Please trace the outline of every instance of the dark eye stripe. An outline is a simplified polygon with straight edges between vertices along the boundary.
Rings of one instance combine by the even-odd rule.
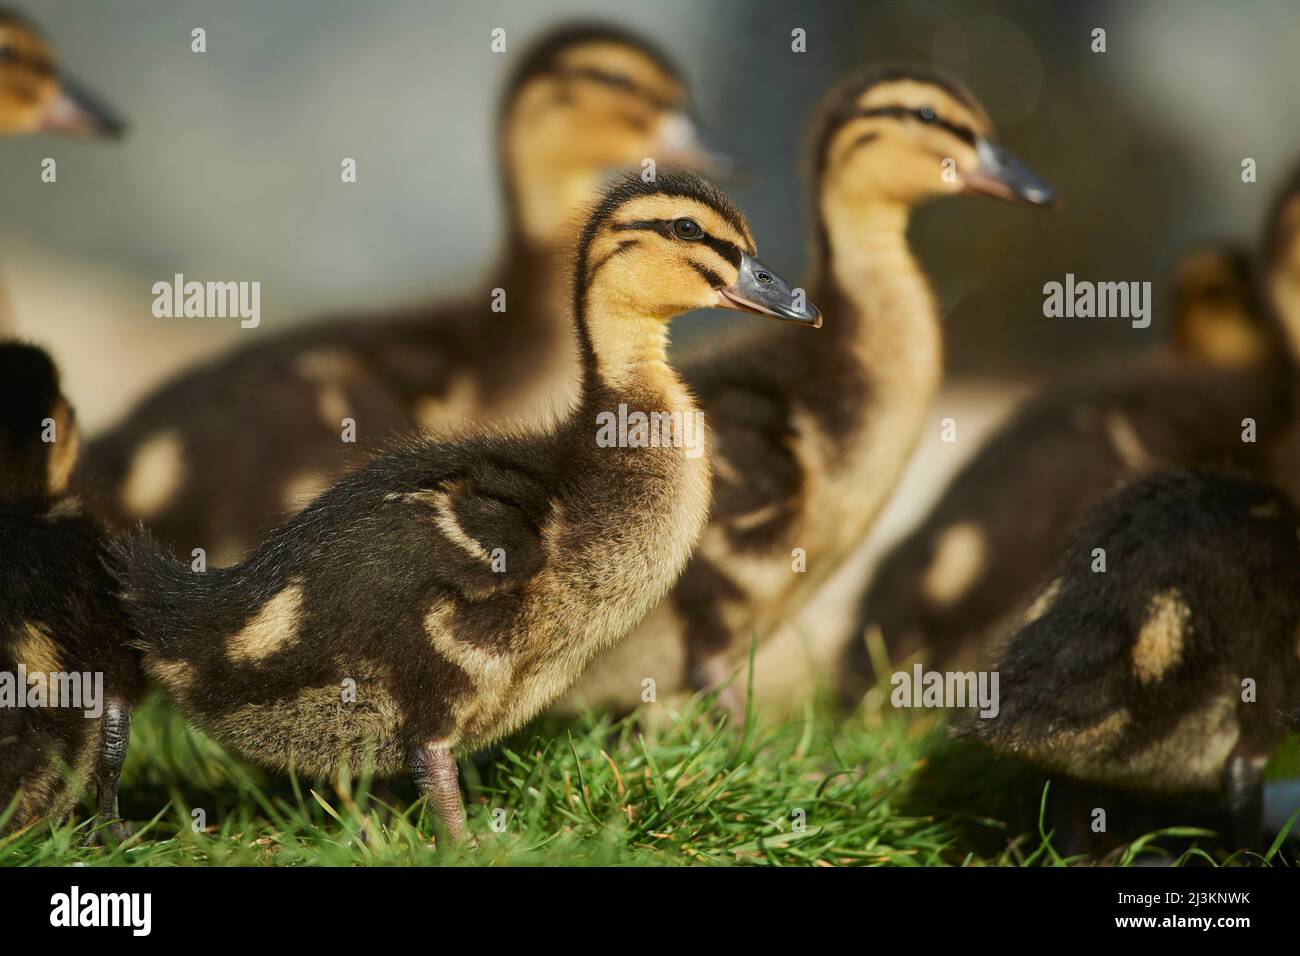
[[[655,108],[661,110],[670,110],[675,108],[675,104],[640,86],[630,79],[624,76],[603,71],[593,67],[580,67],[567,69],[558,69],[554,71],[556,75],[564,79],[586,80],[598,83],[618,92],[634,96],[647,102]]]
[[[715,252],[735,268],[739,269],[742,261],[742,250],[733,243],[706,233],[700,241]]]
[[[978,136],[969,127],[944,119],[936,114],[927,118],[920,109],[913,109],[901,106],[886,106],[874,108],[857,110],[853,115],[860,118],[870,118],[883,117],[897,119],[914,119],[922,123],[943,129],[970,145],[975,145]]]
[[[721,276],[707,267],[688,259],[687,264],[693,269],[707,282],[714,288],[721,288],[726,284]]]
[[[743,250],[734,243],[704,232],[699,240],[676,240],[684,242],[696,242],[709,248],[738,270],[742,260]],[[673,220],[663,219],[654,220],[636,220],[623,223],[615,223],[612,228],[619,231],[636,230],[649,230],[671,239],[676,239],[672,230]]]

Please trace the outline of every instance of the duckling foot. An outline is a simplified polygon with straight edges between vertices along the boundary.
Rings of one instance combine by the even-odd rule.
[[[102,841],[102,834],[106,831],[110,840],[121,844],[130,834],[128,827],[119,817],[118,788],[121,771],[126,759],[130,734],[130,709],[124,702],[112,698],[106,702],[102,722],[102,741],[96,769],[98,816],[107,822],[107,826],[96,830],[88,840],[89,845],[99,845]]]
[[[1227,800],[1231,829],[1230,835],[1234,849],[1262,850],[1263,790],[1263,772],[1268,752],[1251,745],[1250,741],[1242,740],[1233,750],[1224,768],[1224,788]]]
[[[421,795],[437,814],[442,832],[451,844],[459,843],[466,839],[465,814],[458,781],[458,765],[450,749],[435,743],[414,746],[408,760],[411,774]],[[471,835],[468,841],[472,847],[475,843]]]

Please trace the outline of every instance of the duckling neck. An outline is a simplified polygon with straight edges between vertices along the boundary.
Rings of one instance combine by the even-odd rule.
[[[600,177],[584,169],[563,169],[529,155],[522,143],[509,143],[507,147],[507,161],[504,172],[506,184],[507,210],[511,234],[541,248],[556,249],[562,247],[570,231],[575,228],[575,216],[589,205],[599,191]]]
[[[942,343],[934,298],[927,279],[909,249],[907,238],[910,207],[892,202],[844,202],[824,193],[820,208],[823,251],[815,301],[826,298],[828,312],[824,328],[818,334],[821,346],[858,353],[884,379],[902,378],[929,392],[936,388],[942,363]]]
[[[642,411],[691,412],[697,410],[692,397],[668,361],[668,322],[661,318],[647,315],[630,306],[605,303],[598,306],[592,301],[583,312],[582,327],[586,341],[584,348],[589,394],[610,391],[621,397],[633,398],[639,403],[652,405]]]

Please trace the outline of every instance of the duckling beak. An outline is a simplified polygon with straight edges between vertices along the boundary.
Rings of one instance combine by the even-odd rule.
[[[701,130],[699,123],[687,113],[678,111],[664,118],[653,152],[662,164],[693,169],[715,177],[728,178],[740,171],[740,166],[734,158],[714,145]]]
[[[110,108],[71,77],[63,73],[60,77],[60,92],[51,103],[43,119],[42,130],[77,136],[117,139],[125,132],[125,122]]]
[[[962,177],[967,191],[1031,205],[1054,206],[1057,202],[1055,192],[1051,186],[1005,148],[980,136],[977,141],[976,148],[979,164],[976,170]]]
[[[817,328],[822,325],[822,315],[814,305],[807,301],[801,289],[792,289],[788,283],[775,272],[747,253],[743,253],[738,279],[732,285],[719,289],[717,307],[754,313]]]

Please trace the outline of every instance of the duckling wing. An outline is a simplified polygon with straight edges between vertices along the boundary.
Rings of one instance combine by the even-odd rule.
[[[762,547],[780,536],[796,517],[805,479],[795,449],[796,437],[788,396],[775,389],[763,389],[761,382],[718,379],[701,381],[698,390],[712,439],[715,476],[711,522],[723,528],[735,547]]]
[[[164,554],[144,536],[129,537],[120,550],[128,602],[141,633],[141,646],[183,661],[209,657],[288,591],[307,616],[302,631],[317,649],[352,650],[359,641],[383,644],[440,608],[470,613],[484,626],[508,620],[518,606],[521,591],[547,562],[540,529],[550,500],[540,479],[471,445],[416,445],[381,457],[341,481],[273,533],[244,564],[199,574]],[[268,615],[276,626],[284,616]]]

